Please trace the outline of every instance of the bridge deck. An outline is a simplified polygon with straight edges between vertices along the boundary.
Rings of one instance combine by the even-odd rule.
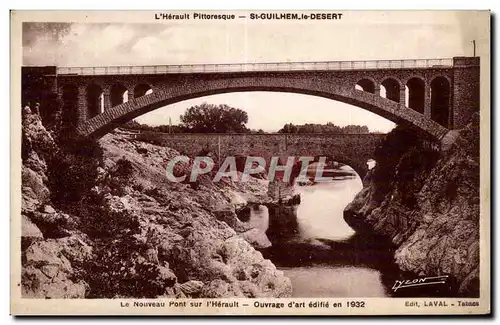
[[[435,68],[447,68],[453,66],[453,58],[443,58],[441,59],[389,60],[349,61],[300,62],[262,63],[220,64],[166,65],[128,66],[84,67],[57,67],[57,75],[120,75],[163,74],[196,73],[253,72],[296,71],[313,71],[317,70],[326,71],[359,70],[394,69]]]

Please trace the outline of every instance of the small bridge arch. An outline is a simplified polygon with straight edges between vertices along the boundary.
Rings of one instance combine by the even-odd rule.
[[[347,154],[343,153],[338,154],[326,152],[315,156],[314,162],[319,161],[319,158],[324,157],[326,158],[326,162],[332,161],[351,167],[362,180],[364,179],[368,170],[367,163],[369,159],[373,159],[372,155],[369,155],[367,158],[364,154],[362,158],[356,159]],[[367,161],[364,163],[364,159]]]

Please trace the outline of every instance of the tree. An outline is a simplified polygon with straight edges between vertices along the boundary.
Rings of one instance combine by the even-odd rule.
[[[291,123],[287,124],[285,124],[282,129],[279,130],[278,133],[297,133],[298,131],[298,127]]]
[[[184,115],[181,115],[180,119],[184,127],[190,132],[213,133],[247,133],[249,131],[245,125],[248,121],[248,114],[244,111],[240,109],[234,108],[224,104],[218,105],[203,103],[203,104],[191,107],[187,109]]]
[[[369,133],[369,130],[367,126],[365,125],[361,126],[357,125],[348,125],[341,128],[343,129],[343,133],[350,134],[365,134]]]

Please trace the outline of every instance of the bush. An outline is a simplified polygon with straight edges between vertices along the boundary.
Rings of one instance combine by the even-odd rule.
[[[82,199],[96,183],[97,175],[97,168],[100,164],[102,160],[102,149],[97,141],[90,140],[85,141],[72,142],[61,148],[59,155],[52,157],[48,163],[48,173],[49,185],[52,195],[52,200],[57,203],[67,203],[76,202]]]

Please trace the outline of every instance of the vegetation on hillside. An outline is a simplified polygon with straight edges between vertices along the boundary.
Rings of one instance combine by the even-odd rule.
[[[301,125],[295,125],[291,123],[286,124],[277,132],[282,133],[319,133],[342,134],[366,134],[371,133],[366,125],[361,126],[359,125],[349,125],[341,127],[331,122],[329,122],[325,124],[316,124],[308,123]]]

